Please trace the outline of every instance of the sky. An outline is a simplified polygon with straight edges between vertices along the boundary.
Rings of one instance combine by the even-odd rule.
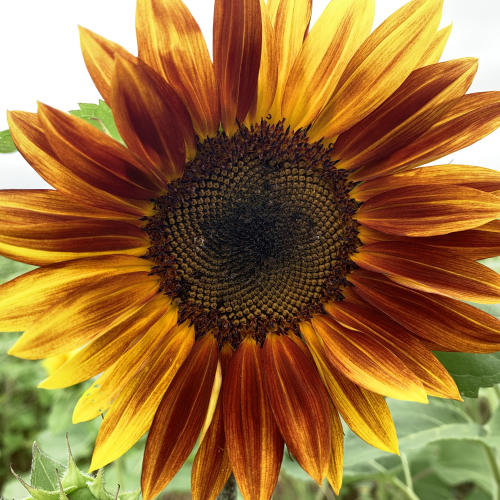
[[[77,108],[77,102],[98,102],[99,95],[87,73],[80,51],[77,26],[82,25],[122,45],[136,54],[134,23],[135,0],[17,0],[3,3],[0,19],[0,130],[7,128],[6,110],[35,111],[37,100],[66,111]],[[473,56],[480,59],[478,73],[469,92],[500,90],[500,58],[497,51],[500,46],[500,0],[444,0],[443,27],[453,22],[453,30],[442,60]],[[500,129],[478,143],[434,163],[450,163],[478,165],[500,170]],[[0,155],[0,189],[15,188],[42,188],[48,186],[31,168],[18,153]],[[211,48],[213,0],[184,0],[198,22]],[[406,2],[400,0],[376,0],[375,26]],[[313,0],[313,23],[329,0]]]

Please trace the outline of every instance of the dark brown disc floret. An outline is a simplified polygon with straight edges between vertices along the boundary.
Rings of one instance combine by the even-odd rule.
[[[177,298],[181,321],[188,319],[194,324],[198,335],[213,330],[221,344],[228,341],[237,346],[243,335],[251,334],[261,342],[267,332],[296,330],[298,322],[321,310],[321,304],[328,300],[341,300],[347,274],[355,267],[349,257],[359,245],[357,224],[353,217],[359,205],[348,195],[351,187],[344,170],[337,169],[331,159],[331,151],[319,142],[308,142],[307,128],[293,132],[285,128],[282,121],[272,126],[263,120],[259,125],[249,128],[241,126],[235,135],[228,137],[222,132],[197,144],[197,155],[185,168],[184,176],[167,187],[167,194],[154,200],[155,214],[149,218],[145,228],[152,242],[147,256],[155,263],[154,272],[159,275],[163,292]]]

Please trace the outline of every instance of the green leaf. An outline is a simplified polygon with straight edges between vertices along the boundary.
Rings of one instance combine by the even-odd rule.
[[[34,441],[32,449],[31,483],[33,488],[51,491],[59,489],[58,477],[62,477],[66,469],[64,465],[54,460],[42,451]]]
[[[451,486],[456,486],[463,483],[470,482],[479,486],[487,492],[491,494],[494,490],[494,480],[489,460],[484,443],[471,441],[463,439],[461,440],[445,440],[436,444],[434,453],[432,453],[432,468],[442,481]]]
[[[124,492],[118,495],[108,493],[104,486],[103,473],[102,468],[96,477],[82,472],[78,469],[72,455],[71,450],[67,441],[68,457],[68,466],[62,465],[40,450],[35,442],[33,446],[33,454],[31,480],[29,484],[13,471],[16,478],[24,486],[31,496],[29,497],[38,500],[113,500],[117,498],[121,500],[138,500],[138,491]],[[113,487],[115,492],[119,491],[116,483]]]
[[[6,130],[0,131],[0,153],[11,153],[17,151],[17,149],[13,141],[9,130],[8,129]]]
[[[104,101],[100,100],[99,104],[85,103],[79,103],[80,110],[70,110],[70,114],[81,118],[116,140],[124,144],[116,126],[111,109],[109,107]]]
[[[466,397],[477,397],[479,388],[484,387],[490,387],[500,382],[500,352],[489,354],[456,353],[446,352],[435,352],[437,357],[452,376],[456,383],[461,394]]]

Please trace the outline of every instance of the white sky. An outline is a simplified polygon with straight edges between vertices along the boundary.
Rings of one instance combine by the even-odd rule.
[[[7,128],[6,109],[35,111],[37,99],[63,110],[76,109],[78,102],[97,102],[99,96],[87,72],[80,53],[77,25],[80,24],[124,46],[132,52],[136,51],[134,26],[135,0],[3,0],[0,18],[0,130]],[[500,32],[498,28],[500,19],[500,0],[446,0],[442,26],[453,23],[453,31],[442,59],[451,59],[470,56],[480,57],[480,68],[470,91],[500,90]],[[0,189],[47,187],[18,153],[0,155]],[[437,163],[450,162],[484,166],[500,170],[500,130],[478,143],[446,158]],[[201,26],[210,48],[211,40],[213,0],[184,0]],[[406,2],[402,0],[377,0],[376,25]],[[313,21],[318,16],[329,0],[314,0]]]

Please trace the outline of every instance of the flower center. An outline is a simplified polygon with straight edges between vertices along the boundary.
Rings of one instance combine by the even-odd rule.
[[[249,129],[243,126],[231,138],[222,133],[197,144],[197,156],[186,165],[184,176],[169,185],[167,194],[154,201],[155,211],[145,228],[152,242],[147,256],[155,263],[154,272],[160,276],[162,292],[178,298],[180,321],[191,320],[200,334],[213,330],[221,343],[228,341],[237,346],[243,335],[251,334],[261,341],[269,331],[296,330],[300,321],[321,310],[321,304],[328,300],[341,300],[347,274],[354,267],[349,257],[358,245],[357,224],[353,217],[359,205],[348,196],[351,186],[343,170],[336,169],[330,158],[330,151],[319,142],[309,142],[305,129],[294,132],[284,128],[282,121],[273,126],[264,121]]]

